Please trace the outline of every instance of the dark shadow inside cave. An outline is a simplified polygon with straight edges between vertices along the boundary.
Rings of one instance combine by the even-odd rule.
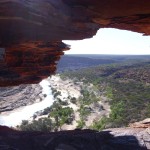
[[[5,53],[5,48],[0,48],[0,61],[4,61]]]
[[[0,145],[0,149],[3,150],[9,149],[14,150],[18,149],[19,150],[34,150],[32,149],[41,150],[128,150],[147,150],[147,149],[144,144],[141,147],[141,143],[139,143],[136,137],[132,135],[118,135],[120,134],[113,135],[109,132],[111,131],[106,131],[98,132],[90,130],[81,130],[65,131],[49,133],[35,132],[23,132],[15,131],[11,130],[6,127],[1,127],[0,130],[0,138],[1,136]]]

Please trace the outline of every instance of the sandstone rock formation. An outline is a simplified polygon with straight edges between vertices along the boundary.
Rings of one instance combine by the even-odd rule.
[[[56,61],[58,61],[64,50],[68,50],[70,48],[61,42],[63,40],[80,40],[85,38],[89,38],[96,34],[97,30],[100,28],[107,28],[109,27],[134,31],[142,33],[146,35],[150,34],[150,0],[131,0],[133,1],[125,0],[121,1],[117,0],[57,0],[43,0],[45,1],[37,0],[0,0],[0,47],[3,49],[0,49],[0,86],[18,85],[22,83],[26,84],[29,83],[37,83],[43,79],[54,73],[56,68]]]
[[[100,28],[106,28],[110,27],[115,28],[129,30],[142,33],[145,35],[150,35],[150,0],[67,0],[1,0],[0,3],[0,77],[0,86],[8,86],[31,83],[37,83],[55,72],[56,66],[56,61],[58,61],[64,50],[68,50],[70,48],[61,41],[64,40],[80,40],[85,38],[89,38],[96,34],[97,30]],[[39,133],[41,132],[30,133],[13,131],[7,128],[1,127],[0,132],[0,149],[3,150],[44,150],[49,149],[54,150],[101,150],[126,149],[131,150],[135,149],[139,150],[150,149],[150,134],[148,128],[132,129],[133,128],[105,131],[100,133],[88,131],[75,131],[55,133]]]
[[[149,128],[150,130],[150,118],[148,118],[142,121],[129,124],[130,127],[135,128]]]
[[[45,42],[47,43],[39,42],[26,42],[28,43],[19,44],[11,46],[5,49],[4,59],[0,60],[1,67],[0,74],[0,86],[6,86],[23,84],[32,83],[38,83],[43,79],[54,73],[56,69],[56,61],[58,61],[60,57],[63,53],[62,50],[66,50],[67,46],[61,42]]]

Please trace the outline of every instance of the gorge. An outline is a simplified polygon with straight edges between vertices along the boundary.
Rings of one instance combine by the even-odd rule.
[[[0,68],[0,87],[6,87],[24,84],[29,84],[38,83],[42,80],[55,73],[57,63],[64,51],[70,49],[70,47],[62,42],[62,40],[80,40],[94,36],[99,28],[108,28],[108,27],[134,31],[141,33],[144,35],[150,35],[150,0],[121,0],[123,1],[115,0],[55,0],[8,0],[1,0],[0,3]],[[0,125],[0,150],[17,150],[46,150],[50,149],[59,150],[79,150],[83,149],[90,150],[107,149],[105,150],[118,149],[150,149],[150,134],[149,127],[142,126],[149,123],[142,122],[136,126],[132,126],[128,128],[114,129],[110,129],[100,132],[88,130],[84,130],[64,131],[56,133],[30,132],[23,132],[14,130]],[[115,75],[116,78],[124,75],[124,72]],[[149,76],[142,76],[144,80]],[[132,71],[127,74],[128,75],[132,75]],[[124,79],[121,83],[127,83]],[[139,77],[140,73],[134,76]],[[8,111],[12,108],[8,107]],[[148,83],[147,82],[145,87],[147,87]],[[5,106],[1,108],[5,109]]]
[[[43,80],[40,84],[42,88],[42,89],[38,91],[42,91],[42,94],[46,96],[45,97],[43,96],[40,101],[38,99],[38,102],[35,102],[38,97],[37,98],[34,92],[33,94],[35,99],[33,104],[29,105],[30,103],[26,104],[28,105],[23,107],[18,106],[19,108],[17,109],[13,109],[15,110],[5,112],[0,114],[0,125],[5,125],[11,127],[16,127],[16,126],[21,124],[22,120],[30,120],[31,116],[32,118],[33,116],[37,111],[44,110],[46,108],[51,106],[53,102],[53,96],[51,92],[51,90],[49,86],[49,82],[45,80]],[[7,97],[8,99],[10,98],[8,97]],[[12,95],[14,94],[13,92]]]
[[[55,99],[55,103],[53,103],[51,109],[47,109],[42,112],[37,113],[33,120],[33,124],[31,124],[32,119],[29,119],[28,123],[24,122],[18,129],[26,130],[22,132],[18,132],[27,134],[32,140],[38,137],[33,134],[40,134],[39,137],[48,136],[48,142],[50,148],[52,148],[54,143],[54,148],[61,147],[65,149],[69,147],[70,149],[75,146],[67,142],[71,139],[76,143],[81,135],[84,140],[80,143],[79,141],[77,148],[85,142],[86,143],[85,135],[91,136],[88,140],[92,142],[92,135],[100,136],[100,140],[93,148],[104,146],[107,150],[110,146],[112,141],[117,142],[113,147],[119,145],[125,148],[136,148],[145,149],[149,147],[149,119],[139,122],[131,123],[143,119],[149,115],[149,82],[149,56],[102,56],[86,56],[69,56],[64,56],[59,67],[60,74],[47,79],[48,83],[46,82],[47,92],[50,92],[50,86]],[[57,112],[61,113],[68,107],[73,109],[73,114],[71,117],[70,123],[65,122],[61,119],[66,116],[59,117],[60,121],[62,120],[61,129],[56,125],[51,114],[57,115]],[[13,122],[8,123],[13,123],[19,119],[20,119],[32,111],[30,107],[26,106],[24,110],[28,110],[23,113],[21,117],[17,118],[13,117]],[[94,64],[94,59],[99,62],[99,66],[88,66]],[[43,134],[38,131],[51,131],[52,135],[51,137],[49,133]],[[5,131],[5,138],[11,133],[7,134],[6,130],[3,126],[1,132]],[[17,136],[20,140],[20,134],[14,132],[10,135]],[[100,120],[101,117],[104,117],[109,116],[110,122],[104,119]],[[54,134],[57,138],[49,143],[49,139],[53,138]],[[70,68],[67,63],[70,57],[74,59],[70,59],[71,63]],[[48,102],[45,106],[48,107],[50,102],[50,96]],[[41,144],[42,140],[40,140],[34,145]],[[118,97],[119,101],[112,97],[113,95]],[[110,129],[110,127],[123,127],[119,128]],[[112,60],[119,60],[118,64]],[[76,59],[80,65],[76,66]],[[60,108],[56,112],[57,104]],[[59,142],[57,137],[62,136]],[[103,132],[97,132],[104,128]],[[59,130],[71,130],[71,131],[59,131]],[[130,127],[124,128],[125,124]],[[83,94],[79,95],[79,90]],[[51,118],[53,122],[48,122]],[[102,64],[108,62],[111,64]],[[110,84],[113,80],[113,86]],[[59,132],[53,132],[57,129]],[[42,120],[44,124],[40,124]],[[109,142],[105,145],[105,141]],[[102,146],[98,146],[99,142]],[[68,135],[68,138],[63,136]],[[93,147],[91,144],[89,148]],[[111,102],[109,105],[106,103]],[[52,124],[52,127],[48,126]],[[110,130],[111,134],[108,134]],[[75,137],[71,138],[75,134]],[[37,102],[34,106],[36,106]],[[85,143],[84,147],[86,147]]]

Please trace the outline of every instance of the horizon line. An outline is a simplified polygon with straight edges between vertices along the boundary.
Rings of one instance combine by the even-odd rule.
[[[140,55],[144,55],[144,56],[146,55],[150,55],[150,54],[92,54],[88,53],[90,54],[84,53],[80,54],[82,53],[78,54],[79,53],[73,53],[67,54],[69,53],[64,53],[64,55],[136,55],[136,56]]]

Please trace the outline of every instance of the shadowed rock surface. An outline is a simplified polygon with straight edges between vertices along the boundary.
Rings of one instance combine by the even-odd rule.
[[[1,127],[0,130],[0,146],[1,150],[55,150],[128,150],[146,150],[150,149],[150,132],[148,129],[140,128],[128,128],[110,129],[106,131],[98,132],[90,130],[84,130],[64,131],[52,133],[30,132],[24,132],[14,131],[5,127]]]
[[[125,0],[121,1],[117,0],[59,0],[56,1],[52,0],[32,0],[28,1],[24,0],[0,0],[0,47],[4,49],[0,49],[0,86],[6,86],[40,82],[43,79],[54,73],[56,69],[56,63],[59,59],[60,55],[64,55],[62,51],[70,49],[69,47],[61,42],[63,40],[79,40],[92,37],[96,33],[99,28],[106,28],[110,27],[115,28],[129,30],[142,33],[146,35],[150,34],[150,0]]]

